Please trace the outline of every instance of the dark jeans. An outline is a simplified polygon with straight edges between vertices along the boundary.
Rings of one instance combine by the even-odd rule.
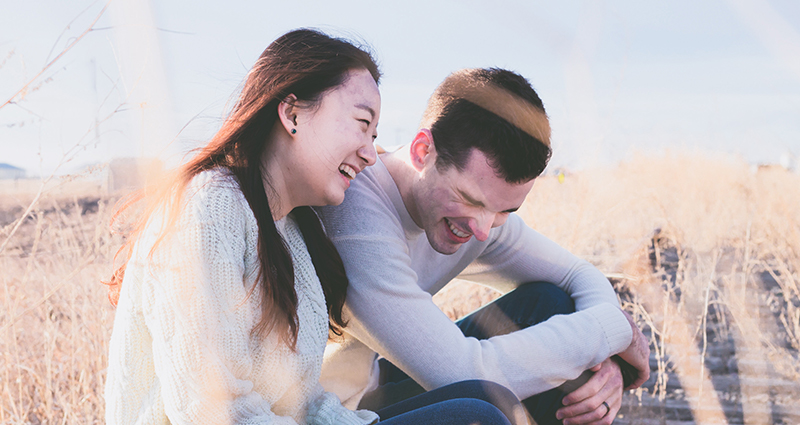
[[[435,389],[412,397],[379,410],[377,412],[381,419],[381,424],[393,425],[418,424],[466,425],[518,425],[514,418],[524,418],[521,405],[516,397],[511,391],[500,385],[492,382],[475,380],[456,383]]]
[[[543,282],[525,284],[456,322],[465,336],[483,339],[505,334],[540,323],[557,314],[568,314],[575,311],[574,302],[564,291],[552,284]],[[380,359],[380,386],[372,392],[367,393],[358,407],[377,411],[390,405],[425,392],[423,388],[401,370],[386,360]],[[559,387],[527,398],[521,402],[538,425],[561,424],[555,417],[556,410],[562,406],[561,399],[565,394]]]

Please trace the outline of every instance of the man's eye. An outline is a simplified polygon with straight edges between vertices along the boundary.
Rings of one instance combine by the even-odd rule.
[[[363,119],[361,119],[357,120],[366,124],[368,127],[371,124],[369,120]]]

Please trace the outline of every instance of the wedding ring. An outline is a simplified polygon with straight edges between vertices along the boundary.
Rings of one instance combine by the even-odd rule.
[[[610,407],[606,401],[602,402],[602,405],[606,407],[607,411],[606,412],[603,416],[603,417],[607,416],[610,412]]]

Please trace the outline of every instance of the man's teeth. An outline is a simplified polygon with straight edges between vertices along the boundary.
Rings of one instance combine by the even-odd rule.
[[[469,237],[471,235],[468,233],[463,232],[458,229],[448,220],[447,221],[448,226],[452,233],[453,233],[457,236],[463,238]]]
[[[344,175],[351,180],[353,180],[357,174],[355,170],[351,167],[345,164],[341,164],[339,167],[339,171]]]

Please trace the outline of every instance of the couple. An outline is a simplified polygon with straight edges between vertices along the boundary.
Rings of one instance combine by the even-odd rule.
[[[110,296],[117,308],[110,348],[106,395],[108,423],[397,424],[521,424],[529,413],[539,423],[611,423],[620,406],[623,386],[640,386],[649,374],[647,343],[628,315],[621,311],[604,275],[529,228],[514,214],[549,159],[549,126],[541,101],[524,78],[505,70],[466,70],[452,74],[432,95],[420,129],[411,144],[378,159],[373,143],[380,111],[379,71],[369,54],[347,42],[310,30],[295,30],[280,37],[268,47],[251,70],[235,107],[213,140],[159,188],[122,206],[121,211],[140,207],[125,247],[126,263],[112,276]],[[488,284],[509,293],[454,325],[436,308],[429,297],[456,276]],[[588,370],[594,374],[568,391],[558,386]],[[634,371],[623,385],[622,369]]]

